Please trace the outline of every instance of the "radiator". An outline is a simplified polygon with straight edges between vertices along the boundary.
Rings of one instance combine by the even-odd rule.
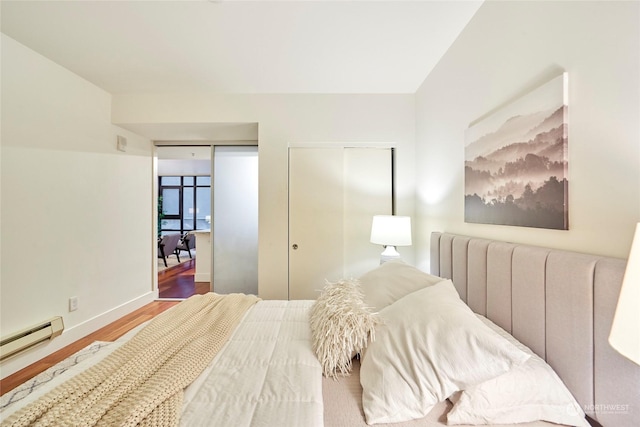
[[[60,335],[64,329],[63,318],[58,316],[41,323],[12,334],[10,336],[1,338],[0,345],[0,361],[8,357],[33,346],[44,341],[52,339]]]

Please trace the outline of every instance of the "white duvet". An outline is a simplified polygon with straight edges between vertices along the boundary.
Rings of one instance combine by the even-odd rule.
[[[280,426],[323,427],[322,372],[320,364],[313,352],[308,316],[313,301],[260,301],[250,309],[227,343],[204,372],[186,389],[180,426],[235,427]],[[18,402],[7,407],[0,414],[0,421],[48,391],[58,384],[101,360],[123,343],[119,340],[93,356],[77,364],[55,379],[38,387]]]
[[[322,379],[321,367],[312,349],[308,313],[313,301],[259,301],[247,314],[229,341],[210,366],[186,391],[180,426],[232,426],[236,427],[277,426],[323,426]]]

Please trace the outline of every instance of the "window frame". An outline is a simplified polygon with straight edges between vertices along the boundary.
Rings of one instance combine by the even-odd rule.
[[[197,188],[208,188],[211,195],[211,175],[164,175],[158,177],[159,199],[158,203],[160,212],[162,212],[162,218],[159,218],[159,236],[166,234],[179,232],[182,235],[197,228],[197,209],[198,203]],[[178,189],[178,214],[168,214],[164,213],[164,206],[163,193],[165,189]],[[193,227],[189,228],[185,228],[184,207],[184,188],[189,188],[193,189],[193,209],[194,213],[193,218],[186,219],[193,222]],[[179,229],[171,228],[166,228],[162,222],[166,220],[179,220]],[[180,178],[180,185],[173,184],[165,185],[162,184],[163,178]],[[209,185],[198,184],[198,177],[209,177]],[[185,178],[192,178],[193,184],[189,184],[185,185]]]

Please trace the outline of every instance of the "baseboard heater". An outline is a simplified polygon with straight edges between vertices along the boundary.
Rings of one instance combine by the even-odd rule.
[[[0,361],[10,356],[34,346],[44,341],[52,339],[60,335],[64,329],[63,318],[58,316],[41,323],[12,334],[10,336],[1,338],[0,343]]]

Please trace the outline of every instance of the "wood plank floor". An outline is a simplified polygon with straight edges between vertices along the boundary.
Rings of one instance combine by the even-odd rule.
[[[210,291],[210,282],[195,282],[195,259],[192,259],[158,273],[158,286],[160,298],[187,298],[195,294],[203,294]]]
[[[76,352],[96,341],[114,341],[135,327],[149,320],[171,307],[179,303],[179,301],[154,301],[87,336],[69,345],[33,364],[5,378],[0,381],[0,395],[7,393],[50,367],[70,356]],[[158,276],[159,293],[161,298],[187,298],[195,294],[203,294],[209,291],[210,283],[194,282],[195,260],[190,261],[161,272]]]

